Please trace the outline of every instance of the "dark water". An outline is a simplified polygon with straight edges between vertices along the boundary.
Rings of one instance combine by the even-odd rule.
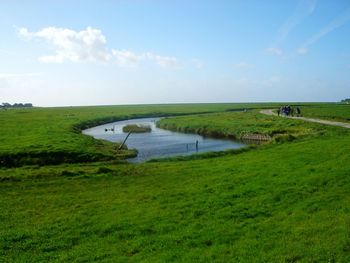
[[[129,149],[137,149],[138,153],[137,157],[128,160],[131,162],[141,162],[156,158],[160,158],[176,156],[181,156],[213,151],[222,151],[230,149],[236,149],[245,147],[245,144],[236,141],[221,139],[206,138],[202,136],[194,134],[187,134],[165,130],[156,127],[156,122],[161,118],[144,118],[140,119],[135,119],[116,122],[94,127],[83,131],[84,134],[92,136],[98,139],[104,139],[113,142],[122,142],[128,134],[122,131],[123,127],[128,124],[147,125],[151,126],[152,130],[150,133],[132,133],[127,140],[126,144]],[[114,131],[108,130],[106,133],[105,129],[110,129],[114,127]],[[198,141],[198,151],[196,148],[196,141]]]

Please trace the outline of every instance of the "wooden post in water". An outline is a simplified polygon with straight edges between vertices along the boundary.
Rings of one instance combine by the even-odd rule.
[[[132,132],[133,131],[130,131],[121,145],[118,149],[119,150],[121,150],[128,138]]]
[[[198,152],[198,140],[196,140],[196,152]]]

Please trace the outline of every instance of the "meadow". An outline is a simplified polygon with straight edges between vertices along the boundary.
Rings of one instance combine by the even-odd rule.
[[[58,151],[64,155],[73,152],[69,160],[62,159],[55,165],[50,161],[30,155],[26,161],[15,162],[0,169],[0,259],[5,262],[84,262],[88,261],[111,262],[350,262],[350,130],[259,114],[259,108],[275,108],[277,104],[189,104],[182,105],[118,106],[28,109],[0,111],[1,129],[0,137],[1,143],[0,153],[3,159],[33,151],[50,154]],[[146,116],[171,116],[182,115],[164,119],[158,124],[162,127],[183,132],[193,132],[205,135],[238,138],[245,134],[267,134],[272,137],[271,142],[243,150],[167,159],[134,165],[122,161],[132,150],[115,151],[115,144],[101,142],[80,134],[82,128],[114,120]],[[301,108],[305,116],[346,119],[350,106],[333,104],[307,104]],[[247,113],[234,110],[248,108]],[[90,159],[82,160],[87,152]]]
[[[311,107],[305,107],[303,111],[303,115],[306,117],[318,118],[345,122],[350,122],[350,109],[349,104],[339,103],[337,104],[331,104],[333,105],[326,104],[314,105]]]

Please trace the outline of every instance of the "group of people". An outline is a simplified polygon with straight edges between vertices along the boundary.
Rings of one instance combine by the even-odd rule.
[[[283,106],[278,109],[277,112],[278,116],[282,115],[283,116],[294,116],[299,117],[301,116],[301,112],[300,107],[292,107],[289,105],[285,106]]]

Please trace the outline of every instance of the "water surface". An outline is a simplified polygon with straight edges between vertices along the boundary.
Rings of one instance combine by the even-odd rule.
[[[188,155],[213,151],[222,151],[230,149],[238,149],[244,147],[245,144],[236,141],[225,139],[208,138],[195,134],[188,134],[161,129],[156,127],[156,122],[161,118],[144,118],[140,119],[133,119],[115,122],[90,128],[83,131],[84,134],[92,136],[97,139],[102,139],[114,142],[121,142],[126,138],[127,134],[122,131],[123,127],[128,124],[149,125],[152,129],[152,131],[148,133],[132,133],[127,140],[126,144],[129,149],[137,149],[138,155],[134,158],[129,159],[130,162],[143,162],[155,158],[159,158]],[[195,146],[198,140],[198,148]],[[113,127],[114,131],[111,130]]]

